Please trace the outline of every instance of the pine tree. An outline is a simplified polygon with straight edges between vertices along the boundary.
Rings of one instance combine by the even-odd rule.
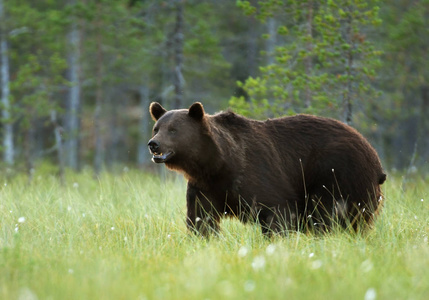
[[[351,123],[353,103],[365,94],[372,92],[369,80],[374,78],[377,59],[380,54],[365,37],[366,26],[376,26],[379,22],[377,15],[378,7],[368,1],[355,0],[345,1],[329,1],[321,3],[312,0],[298,1],[289,0],[285,1],[259,1],[259,6],[253,6],[247,1],[237,1],[247,14],[255,15],[263,22],[272,17],[279,23],[277,28],[278,44],[275,48],[274,63],[260,68],[260,77],[249,78],[243,83],[237,83],[249,94],[249,99],[233,97],[230,102],[231,106],[245,114],[261,118],[266,115],[277,116],[286,113],[305,112],[322,114],[340,117],[339,111],[342,106],[346,122]],[[264,34],[265,38],[269,39],[270,35]]]

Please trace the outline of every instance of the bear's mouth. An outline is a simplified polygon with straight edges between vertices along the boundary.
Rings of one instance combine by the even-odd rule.
[[[164,163],[168,161],[172,156],[173,158],[174,152],[170,151],[171,152],[163,153],[153,153],[152,160],[153,162],[158,163]]]

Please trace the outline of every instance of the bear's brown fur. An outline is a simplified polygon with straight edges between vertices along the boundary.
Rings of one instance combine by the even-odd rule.
[[[380,185],[387,179],[376,152],[363,136],[354,129],[336,120],[308,115],[299,115],[261,121],[252,120],[231,112],[223,112],[213,115],[206,114],[201,103],[194,103],[190,108],[167,111],[158,103],[151,103],[150,108],[151,117],[156,121],[153,130],[153,136],[148,145],[155,163],[164,163],[168,168],[183,173],[188,181],[187,194],[187,227],[204,235],[217,230],[221,216],[236,216],[243,222],[254,220],[260,223],[263,233],[313,229],[327,231],[335,224],[356,229],[365,227],[372,222],[381,204],[382,197]]]

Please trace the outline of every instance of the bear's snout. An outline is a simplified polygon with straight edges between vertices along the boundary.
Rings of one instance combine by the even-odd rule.
[[[148,143],[148,147],[153,156],[152,157],[152,161],[156,163],[165,163],[171,159],[175,154],[174,151],[168,151],[170,150],[164,151],[161,147],[161,143],[156,140],[151,139]]]
[[[160,143],[158,141],[154,140],[150,140],[148,144],[149,150],[150,148],[151,153],[158,153],[160,147]]]

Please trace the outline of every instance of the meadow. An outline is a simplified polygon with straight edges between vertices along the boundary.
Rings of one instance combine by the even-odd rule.
[[[418,176],[405,178],[391,173],[383,188],[386,200],[384,209],[371,231],[366,234],[355,234],[340,230],[324,235],[293,233],[286,237],[276,236],[270,239],[264,238],[257,225],[245,225],[233,220],[223,220],[221,234],[208,240],[188,234],[184,221],[186,182],[179,176],[168,174],[164,178],[135,170],[131,170],[117,174],[104,173],[96,180],[90,171],[67,174],[66,184],[62,186],[57,178],[48,171],[36,172],[30,184],[24,175],[0,179],[0,299],[235,299],[429,299],[429,193],[428,180]]]

